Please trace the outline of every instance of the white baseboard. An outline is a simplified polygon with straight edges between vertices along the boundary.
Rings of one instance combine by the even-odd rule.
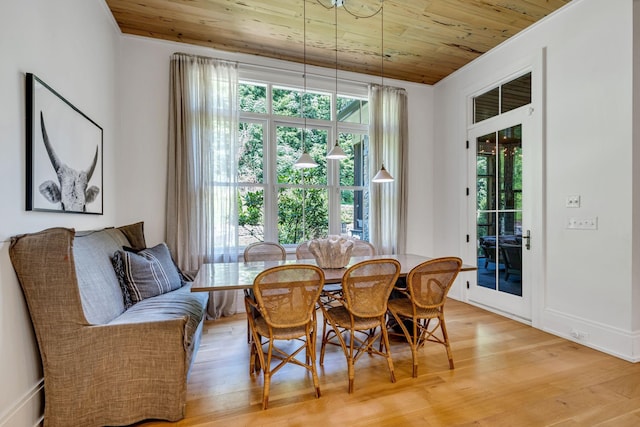
[[[607,325],[570,315],[551,309],[547,309],[542,312],[540,321],[536,323],[538,328],[544,331],[630,362],[636,363],[640,361],[640,331],[627,331]],[[453,299],[470,304],[505,317],[530,325],[531,322],[495,309],[449,295]]]
[[[469,304],[478,307],[482,309],[502,316],[519,322],[527,325],[532,327],[532,322],[529,320],[512,314],[493,307],[482,304],[475,301],[465,301]]]
[[[575,342],[633,363],[640,362],[640,332],[627,331],[579,317],[573,316],[551,309],[545,309],[542,314],[540,329]]]
[[[34,427],[41,426],[43,422],[44,404],[44,380],[42,379],[22,396],[12,407],[7,409],[4,413],[0,414],[0,427]]]

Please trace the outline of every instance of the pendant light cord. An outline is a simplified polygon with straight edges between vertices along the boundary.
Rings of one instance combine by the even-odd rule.
[[[335,15],[335,133],[335,144],[338,145],[339,138],[338,127],[338,11],[336,6],[334,15]]]
[[[380,9],[381,13],[381,84],[384,88],[384,55],[385,57],[384,50],[384,14],[383,10],[384,6],[384,0],[381,0],[381,5]]]
[[[302,132],[302,142],[303,154],[306,153],[306,135],[307,123],[304,105],[307,89],[307,75],[306,52],[306,0],[303,0],[303,92],[301,96],[301,113],[303,117],[304,125]],[[303,188],[302,207],[302,239],[305,240],[306,236],[306,202],[305,171],[303,167],[301,171]]]
[[[306,44],[307,39],[306,34],[307,19],[306,14],[306,2],[309,0],[304,0],[303,7],[303,85],[303,91],[299,96],[299,111],[303,118],[303,129],[301,129],[301,139],[302,153],[299,159],[295,162],[294,167],[299,168],[308,168],[317,167],[318,165],[313,159],[306,149],[307,131],[307,118],[305,104],[307,97],[307,72],[306,53],[307,49]]]
[[[306,52],[306,4],[307,0],[303,0],[303,92],[301,96],[301,113],[303,117],[304,125],[302,132],[302,143],[303,153],[307,152],[306,151],[306,136],[307,122],[305,108],[304,104],[306,96],[307,90],[307,75]]]

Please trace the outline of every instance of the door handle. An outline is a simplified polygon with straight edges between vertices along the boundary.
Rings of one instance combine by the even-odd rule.
[[[523,238],[525,241],[525,248],[528,250],[530,250],[530,241],[531,237],[530,234],[530,230],[527,230],[526,233],[527,234],[523,236]]]

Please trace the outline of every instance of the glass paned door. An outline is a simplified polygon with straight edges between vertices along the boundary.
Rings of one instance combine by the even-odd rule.
[[[476,193],[478,265],[478,285],[490,289],[515,295],[522,296],[522,174],[522,151],[521,124],[477,137],[476,152]]]
[[[544,83],[540,77],[544,75],[544,51],[529,57],[524,57],[507,67],[499,66],[504,78],[469,95],[469,110],[467,134],[467,187],[468,200],[465,220],[468,228],[466,256],[476,259],[478,271],[468,277],[465,295],[467,301],[527,322],[534,321],[533,316],[539,306],[541,286],[544,282],[544,217],[543,213],[545,189],[544,174],[544,133],[542,96]]]
[[[522,272],[527,269],[527,254],[523,254],[523,240],[526,244],[523,221],[527,216],[524,201],[523,177],[526,172],[523,148],[527,142],[522,132],[525,128],[522,123],[515,124],[500,119],[494,124],[487,123],[471,131],[469,135],[473,143],[470,149],[470,160],[475,167],[475,203],[473,207],[475,211],[475,249],[478,269],[475,283],[469,289],[468,299],[525,318],[530,318],[530,303],[526,286],[527,275]]]

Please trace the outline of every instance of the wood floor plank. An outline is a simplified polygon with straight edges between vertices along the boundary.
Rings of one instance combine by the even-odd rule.
[[[420,352],[418,379],[411,377],[412,364],[410,348],[397,336],[390,341],[397,382],[391,384],[386,363],[381,357],[363,356],[356,364],[355,389],[353,395],[347,392],[346,362],[340,347],[328,347],[324,364],[318,370],[322,396],[316,400],[310,374],[297,366],[286,366],[272,377],[269,407],[266,411],[261,410],[262,377],[249,375],[245,317],[240,315],[209,322],[205,326],[201,345],[188,382],[186,418],[177,423],[146,421],[135,425],[139,427],[174,426],[186,427],[223,426],[285,426],[326,427],[336,425],[363,426],[556,426],[640,426],[640,364],[633,364],[466,304],[452,300],[447,302],[446,320],[452,344],[455,369],[450,371],[444,347],[429,342]]]

